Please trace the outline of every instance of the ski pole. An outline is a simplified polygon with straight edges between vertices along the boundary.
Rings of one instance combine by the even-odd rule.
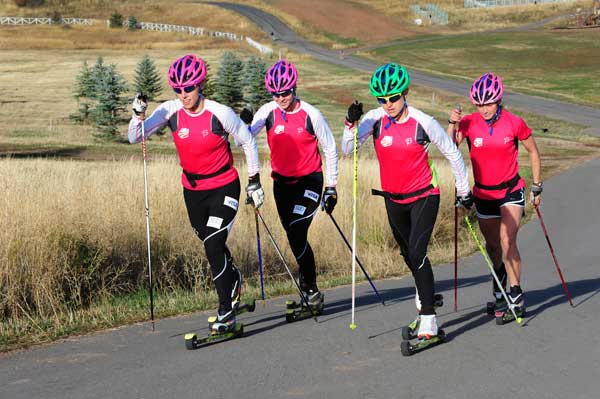
[[[458,209],[455,205],[454,214],[454,311],[457,312],[458,310],[457,299],[458,277],[458,242],[457,238],[458,234]],[[453,134],[453,141],[458,147],[457,140],[457,132],[456,125],[454,125]],[[462,111],[462,106],[458,103],[455,108],[460,112]],[[457,195],[457,191],[455,186],[455,196]]]
[[[543,230],[544,234],[552,255],[553,259],[561,280],[563,288],[571,306],[574,307],[572,302],[571,297],[564,279],[560,268],[552,245],[547,232],[541,213],[538,206],[534,206]]]
[[[305,296],[300,287],[298,283],[294,277],[281,251],[267,225],[259,210],[260,209],[255,209],[255,213],[262,223],[277,253],[282,261],[287,272],[291,278],[295,285],[300,295],[302,301],[310,311],[315,321],[318,322],[316,315],[313,310],[309,305],[308,300]]]
[[[487,253],[484,249],[470,221],[468,216],[465,216],[465,220],[472,235],[474,239],[492,274],[492,275],[501,291],[502,294],[506,302],[508,307],[513,315],[517,323],[520,324],[522,323],[522,318],[517,316],[515,311],[508,298],[505,291],[496,274],[492,263]]]
[[[352,290],[351,323],[348,327],[352,330],[357,328],[355,321],[355,310],[356,288],[356,240],[357,218],[357,197],[358,173],[357,169],[358,147],[358,128],[356,125],[354,129],[353,145],[354,143],[353,152],[353,214],[352,237]]]
[[[260,236],[259,225],[258,216],[256,212],[255,213],[256,236],[257,240],[257,249],[259,265],[260,280],[261,288],[261,295],[263,302],[265,298],[264,291],[263,268],[262,260],[261,247]]]
[[[366,271],[358,258],[356,258],[356,260],[363,273],[369,282],[375,293],[378,297],[382,304],[383,305],[385,306],[385,303],[383,299],[380,295],[370,277]],[[352,252],[352,247],[346,238],[338,224],[334,218],[332,214],[329,214],[330,217],[337,230],[340,234],[343,240],[350,251]]]
[[[259,264],[259,269],[261,289],[261,295],[263,302],[265,298],[264,291],[263,269],[262,260],[261,247],[260,238],[260,234],[258,216],[255,211],[256,238],[257,236],[257,253]],[[247,197],[246,204],[253,204],[253,201],[251,197]]]
[[[154,313],[153,294],[152,269],[151,262],[150,232],[150,224],[149,207],[148,194],[147,171],[146,154],[145,133],[144,120],[142,120],[141,128],[142,134],[142,139],[141,146],[142,144],[143,162],[144,183],[145,201],[146,227],[147,242],[148,264],[148,281],[150,293],[150,313],[151,317],[152,331],[155,331]]]

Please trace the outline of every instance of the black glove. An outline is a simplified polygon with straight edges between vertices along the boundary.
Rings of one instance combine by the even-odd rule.
[[[544,183],[541,182],[537,183],[532,183],[531,187],[530,198],[530,202],[536,206],[538,205],[540,200],[539,197],[542,193],[543,191],[543,184]],[[537,199],[537,204],[536,202]]]
[[[255,175],[250,177],[249,182],[246,188],[246,192],[247,196],[246,204],[253,204],[255,208],[259,208],[263,204],[265,195],[264,196],[264,191],[262,187],[260,182],[260,178],[259,173]]]
[[[332,213],[337,203],[337,192],[335,187],[326,187],[324,192],[322,198],[321,206],[322,210],[329,214]]]
[[[358,102],[356,99],[349,107],[346,119],[349,123],[353,124],[358,121],[359,121],[364,112],[363,111],[363,104]]]
[[[461,207],[465,209],[470,210],[473,205],[474,201],[474,198],[471,192],[469,191],[466,195],[462,196],[457,196],[456,199],[455,206],[457,207]]]
[[[242,121],[246,124],[251,124],[253,119],[253,115],[251,110],[247,108],[244,108],[241,112],[239,116]]]

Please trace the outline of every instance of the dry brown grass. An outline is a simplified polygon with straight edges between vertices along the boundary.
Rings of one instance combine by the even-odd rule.
[[[3,194],[0,225],[0,288],[2,300],[0,309],[5,316],[20,318],[36,314],[50,316],[68,309],[80,309],[95,301],[116,294],[136,291],[144,284],[145,262],[145,220],[143,208],[143,182],[140,162],[136,160],[117,162],[96,162],[4,159],[0,161],[0,184]],[[175,159],[158,157],[150,160],[148,173],[151,218],[153,262],[158,289],[191,288],[199,293],[212,290],[202,247],[189,226],[179,183],[180,169]],[[370,196],[370,187],[379,187],[378,166],[375,160],[362,159],[360,163],[358,237],[358,252],[374,278],[401,275],[406,269],[390,232],[381,198]],[[310,231],[310,238],[322,279],[345,276],[350,272],[350,255],[327,216],[319,213]],[[247,276],[256,275],[256,251],[254,237],[254,220],[250,209],[243,207],[239,213],[228,243],[237,262]],[[339,194],[340,199],[335,215],[343,230],[349,233],[351,221],[351,161],[341,161]],[[262,213],[290,264],[295,266],[274,206],[270,179],[263,179],[268,196]],[[441,211],[432,245],[431,257],[434,262],[447,257],[439,249],[450,233],[450,195],[443,198]],[[263,249],[267,279],[281,279],[283,270],[272,247],[265,238]],[[444,193],[452,193],[452,180],[445,163],[438,166]],[[262,174],[269,176],[267,166]]]

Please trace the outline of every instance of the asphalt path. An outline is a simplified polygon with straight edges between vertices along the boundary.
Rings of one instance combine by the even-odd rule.
[[[460,261],[459,312],[453,313],[453,265],[436,266],[437,290],[445,296],[446,304],[438,310],[440,323],[448,336],[448,342],[410,357],[400,355],[401,327],[411,321],[415,314],[412,278],[375,281],[387,304],[381,306],[367,284],[359,284],[356,318],[357,330],[349,330],[351,288],[345,287],[325,291],[327,308],[317,322],[310,319],[288,324],[283,315],[285,297],[258,303],[255,313],[241,315],[247,335],[239,339],[191,351],[185,349],[183,335],[193,330],[205,335],[207,312],[158,321],[153,333],[147,323],[120,328],[0,356],[0,399],[58,398],[299,398],[524,398],[595,399],[600,391],[600,286],[597,239],[600,235],[600,213],[595,210],[596,191],[600,184],[600,160],[594,160],[547,182],[542,210],[549,233],[575,305],[571,307],[567,302],[541,228],[535,219],[522,228],[518,239],[524,263],[523,285],[529,310],[522,327],[513,323],[499,327],[482,311],[491,294],[490,277],[480,255],[475,254]],[[332,239],[338,238],[332,225]]]
[[[327,49],[311,43],[299,36],[278,18],[262,10],[247,5],[222,2],[212,2],[212,4],[234,11],[248,18],[274,39],[274,43],[287,47],[298,52],[310,55],[316,59],[326,62],[371,73],[380,65],[375,62],[355,56],[343,56],[339,51]],[[600,109],[596,108],[512,92],[506,90],[503,101],[510,106],[552,118],[591,127],[586,133],[600,136]],[[408,69],[413,83],[460,95],[466,97],[470,87],[470,82],[452,80],[414,70]]]

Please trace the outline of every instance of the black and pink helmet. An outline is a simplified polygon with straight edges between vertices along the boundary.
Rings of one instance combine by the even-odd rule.
[[[176,88],[181,88],[191,86],[195,86],[203,82],[207,74],[207,70],[205,62],[201,59],[192,54],[188,54],[176,60],[171,66],[168,72],[168,82],[171,87]]]
[[[265,88],[271,93],[278,93],[290,90],[296,87],[297,79],[297,71],[294,65],[286,60],[282,59],[270,67],[267,72],[265,78]]]
[[[476,80],[473,84],[470,91],[470,96],[471,102],[475,105],[484,105],[499,102],[502,98],[504,90],[502,80],[499,76],[491,72],[488,72]]]

